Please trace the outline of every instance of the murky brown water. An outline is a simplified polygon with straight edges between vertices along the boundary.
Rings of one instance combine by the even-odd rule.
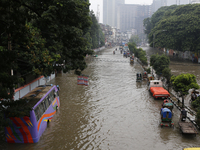
[[[171,61],[170,62],[170,68],[172,72],[173,75],[178,75],[182,73],[190,73],[195,75],[198,83],[200,86],[200,64],[196,63],[194,63],[190,60],[186,60],[175,57],[172,57]],[[143,47],[144,51],[145,49],[146,51],[149,59],[150,57],[150,55],[155,54],[163,54],[163,52],[158,50],[156,50],[152,48],[147,47]]]
[[[64,149],[69,150],[145,150],[180,150],[185,147],[198,146],[200,145],[200,136],[182,136],[178,127],[178,119],[180,112],[174,107],[174,113],[173,120],[175,123],[175,128],[162,128],[159,126],[160,116],[160,111],[162,100],[154,100],[148,91],[145,80],[141,83],[136,82],[136,73],[142,71],[141,66],[136,62],[131,66],[129,62],[129,58],[125,58],[117,51],[115,55],[112,54],[113,48],[104,51],[93,61],[88,64],[88,68],[83,73],[89,75],[89,86],[83,86],[77,85],[77,76],[70,74],[61,74],[54,80],[51,83],[60,85],[61,89],[60,93],[61,107],[37,144],[8,144],[2,141],[0,143],[0,149],[31,150],[60,150]],[[172,68],[172,72],[182,72],[187,71],[185,66],[177,65],[172,62],[170,66]],[[143,48],[151,53],[151,49]],[[194,66],[198,67],[196,64],[190,64]],[[188,65],[188,68],[193,68]]]

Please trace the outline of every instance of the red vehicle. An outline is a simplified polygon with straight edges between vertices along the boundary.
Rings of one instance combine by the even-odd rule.
[[[163,99],[170,97],[170,95],[168,91],[163,88],[163,85],[161,80],[150,80],[149,83],[149,90],[153,96],[153,97],[157,99],[158,98],[165,98]]]

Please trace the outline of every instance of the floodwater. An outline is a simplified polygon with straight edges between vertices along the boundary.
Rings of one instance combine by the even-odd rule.
[[[194,74],[196,77],[197,82],[200,86],[200,64],[196,63],[194,63],[190,60],[183,60],[185,59],[177,58],[175,55],[174,57],[170,57],[170,66],[169,66],[173,75],[178,75],[183,73],[187,73]],[[146,52],[148,56],[148,59],[150,59],[150,56],[153,54],[165,54],[162,51],[156,50],[152,48],[148,47],[143,47],[143,48]]]
[[[61,87],[60,96],[61,106],[46,130],[43,134],[38,143],[34,144],[8,144],[0,140],[0,149],[11,150],[80,150],[181,150],[185,147],[200,146],[200,136],[186,136],[181,134],[178,125],[178,121],[180,113],[178,109],[174,108],[174,113],[173,120],[175,124],[175,128],[162,128],[159,126],[160,118],[160,112],[162,100],[154,100],[148,91],[146,81],[136,82],[136,73],[142,71],[141,67],[136,61],[132,66],[129,62],[129,57],[127,58],[123,57],[119,50],[113,55],[114,48],[102,51],[98,55],[98,57],[92,57],[88,62],[88,67],[83,73],[89,76],[89,86],[85,86],[77,85],[77,76],[73,74],[59,74],[57,78],[51,81],[52,84],[57,84]],[[172,72],[187,71],[185,67],[171,63]],[[143,48],[151,53],[152,49]]]

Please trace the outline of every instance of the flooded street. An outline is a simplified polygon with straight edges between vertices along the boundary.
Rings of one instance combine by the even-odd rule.
[[[200,136],[185,136],[181,134],[178,125],[178,121],[180,113],[178,109],[174,108],[174,113],[173,120],[175,124],[175,128],[162,128],[159,126],[160,118],[160,112],[162,100],[155,100],[150,94],[147,88],[147,81],[136,82],[136,73],[142,71],[141,67],[136,61],[132,66],[129,62],[129,57],[127,58],[123,57],[119,50],[113,55],[114,48],[102,51],[97,57],[92,58],[88,63],[88,67],[83,73],[89,76],[89,86],[85,86],[77,85],[77,76],[73,74],[58,74],[57,78],[51,81],[51,84],[57,84],[61,87],[60,96],[61,106],[38,143],[34,144],[8,144],[3,141],[0,141],[0,149],[11,150],[81,150],[162,150],[181,150],[185,147],[199,146]],[[170,66],[173,74],[188,71],[187,68],[190,68],[192,73],[196,75],[200,74],[200,69],[197,70],[199,64],[193,64],[189,65],[186,61],[184,66],[179,62],[171,62]],[[151,49],[147,47],[143,49],[147,51],[148,54],[153,53]],[[198,82],[200,85],[200,77],[197,75]]]
[[[197,80],[197,82],[200,86],[200,64],[196,63],[194,63],[190,60],[186,60],[179,58],[178,59],[175,55],[175,57],[171,57],[170,64],[170,66],[169,66],[173,75],[178,75],[182,73],[190,73],[195,75]],[[153,54],[161,54],[159,55],[163,54],[163,52],[149,47],[143,47],[143,48],[146,52],[148,56],[148,59],[150,59],[150,56]]]

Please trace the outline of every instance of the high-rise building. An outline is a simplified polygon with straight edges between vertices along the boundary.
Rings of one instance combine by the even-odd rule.
[[[189,4],[189,0],[179,0],[179,5]]]
[[[167,6],[176,5],[179,3],[179,0],[167,0]]]
[[[124,4],[125,2],[125,0],[103,0],[103,23],[106,24],[111,25],[109,26],[116,27],[117,25],[117,10],[118,12],[117,8],[118,4]]]
[[[190,3],[193,4],[200,3],[200,0],[190,0]]]
[[[152,10],[152,13],[155,13],[159,8],[163,6],[167,6],[167,1],[169,0],[153,0],[153,2],[151,6]],[[172,1],[173,1],[174,0],[172,0]]]
[[[189,0],[167,0],[167,6],[176,5],[178,5],[189,4]]]
[[[122,4],[118,6],[117,21],[117,28],[121,30],[123,32],[128,31],[133,32],[139,36],[143,34],[144,33],[143,20],[148,17],[150,17],[150,5],[145,5],[127,4]]]

